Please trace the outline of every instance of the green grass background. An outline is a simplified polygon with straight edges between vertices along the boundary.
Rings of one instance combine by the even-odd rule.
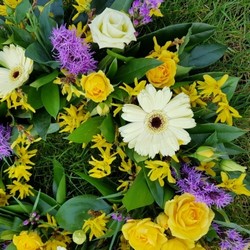
[[[246,153],[235,157],[235,160],[241,164],[248,167],[248,174],[250,171],[250,134],[249,130],[250,124],[250,109],[249,105],[250,101],[250,0],[239,0],[231,1],[219,0],[215,1],[209,0],[167,0],[162,5],[162,13],[165,15],[149,26],[150,30],[173,24],[187,22],[204,22],[216,26],[217,30],[211,40],[227,45],[228,49],[223,57],[220,61],[210,67],[207,71],[222,71],[230,75],[240,77],[241,80],[231,105],[237,109],[243,117],[234,122],[239,127],[244,129],[248,132],[237,141],[238,145],[245,149]],[[41,141],[39,144],[39,152],[36,161],[36,166],[33,174],[35,187],[43,187],[42,191],[52,195],[52,159],[55,158],[65,167],[68,177],[68,183],[67,193],[68,197],[91,192],[91,187],[85,184],[76,176],[72,172],[78,170],[83,171],[84,158],[88,153],[81,148],[81,145],[75,144],[68,144],[67,140],[63,140],[63,135],[49,135],[47,142]],[[243,195],[236,197],[234,203],[226,209],[229,216],[230,220],[244,227],[250,229],[250,198]],[[206,249],[215,249],[209,245]]]

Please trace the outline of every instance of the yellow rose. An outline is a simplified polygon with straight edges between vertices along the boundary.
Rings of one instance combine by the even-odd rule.
[[[110,83],[110,81],[106,76],[100,69],[98,72],[94,72],[86,76],[83,75],[81,81],[82,88],[85,90],[85,96],[95,102],[101,102],[107,99],[107,97],[110,93],[114,91],[113,87]]]
[[[194,196],[188,193],[186,193],[179,196],[175,196],[173,200],[167,201],[165,205],[164,211],[169,218],[168,225],[171,231],[172,235],[181,239],[186,239],[195,241],[199,239],[207,233],[214,217],[214,213],[205,203],[196,201]]]
[[[136,41],[135,30],[131,21],[128,15],[123,12],[109,8],[107,8],[99,15],[97,15],[89,25],[93,39],[93,41],[99,45],[99,48],[116,48],[123,49],[125,45],[130,43],[132,41]]]
[[[162,212],[156,217],[155,222],[159,225],[164,229],[167,230],[168,228],[168,216],[163,212]]]
[[[175,77],[177,68],[176,63],[173,59],[167,58],[166,58],[162,64],[155,68],[149,70],[146,74],[146,76],[149,82],[157,88],[169,87],[173,85],[175,82]]]
[[[174,250],[172,249],[179,250],[189,250],[193,249],[193,248],[195,245],[193,241],[186,240],[175,238],[169,240],[162,246],[161,250]]]
[[[31,232],[23,231],[17,236],[18,235],[14,235],[13,240],[13,244],[16,246],[17,250],[35,250],[40,249],[40,248],[43,244],[43,243],[40,237],[36,232]]]
[[[128,220],[126,224],[124,224],[122,228],[122,232],[126,240],[128,240],[130,245],[136,250],[160,250],[162,246],[167,240],[166,236],[164,234],[164,229],[158,225],[156,223],[152,222],[150,218],[144,218],[146,219],[138,220]]]

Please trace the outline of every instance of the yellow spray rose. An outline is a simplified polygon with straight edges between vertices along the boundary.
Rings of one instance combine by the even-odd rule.
[[[171,231],[172,235],[181,239],[186,239],[195,241],[199,239],[207,233],[214,217],[214,213],[205,203],[196,201],[194,196],[188,193],[185,193],[179,196],[175,196],[172,200],[166,202],[165,206],[164,211],[169,218],[168,225]]]
[[[195,245],[193,241],[180,239],[176,238],[174,238],[169,240],[162,246],[161,250],[174,250],[172,249],[179,250],[189,250],[193,249]]]
[[[16,246],[17,250],[38,250],[43,244],[43,243],[40,237],[36,232],[31,232],[23,231],[17,236],[18,235],[14,235],[13,240],[13,244]]]
[[[126,240],[128,240],[130,245],[136,250],[160,250],[162,246],[167,240],[166,236],[164,234],[164,229],[158,225],[156,223],[152,222],[150,218],[144,218],[146,219],[138,220],[128,220],[126,224],[124,224],[122,228],[122,232]]]
[[[82,76],[81,83],[82,88],[85,90],[85,96],[95,102],[101,102],[107,99],[107,97],[110,93],[114,91],[113,87],[110,83],[110,81],[106,76],[103,71],[99,70],[98,72],[94,72],[86,76],[84,75]]]
[[[168,87],[172,86],[175,82],[175,77],[177,68],[176,63],[173,59],[167,58],[165,58],[163,64],[159,65],[159,66],[149,70],[146,74],[146,76],[148,80],[151,84],[157,88],[161,88]]]

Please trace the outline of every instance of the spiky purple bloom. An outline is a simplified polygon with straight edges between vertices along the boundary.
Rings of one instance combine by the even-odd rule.
[[[81,38],[76,36],[76,30],[69,30],[63,25],[58,28],[54,28],[52,31],[51,42],[52,42],[54,54],[53,53],[54,58],[60,62],[61,67],[69,71],[69,73],[77,75],[78,74],[86,74],[90,72],[95,71],[97,63],[93,57],[93,52],[91,52],[88,44]]]
[[[242,235],[234,229],[223,230],[223,228],[218,225],[214,223],[213,226],[218,235],[220,239],[220,244],[221,250],[243,250],[249,243],[249,239],[243,239]]]
[[[157,9],[159,4],[160,4],[164,1],[162,0],[134,0],[130,9],[129,10],[129,14],[133,22],[134,27],[141,26],[139,25],[144,25],[152,21],[152,19],[150,15],[150,10],[153,9]]]
[[[184,165],[181,170],[181,178],[177,181],[177,185],[180,189],[180,192],[184,193],[187,192],[194,195],[195,196],[197,201],[206,203],[209,206],[215,205],[218,208],[222,208],[232,202],[232,197],[222,189],[218,188],[214,183],[209,182],[208,177],[194,169],[194,167],[189,167],[188,165]]]
[[[9,142],[11,134],[11,130],[10,127],[6,126],[6,127],[1,124],[0,125],[0,160],[11,155],[12,151],[11,147]]]

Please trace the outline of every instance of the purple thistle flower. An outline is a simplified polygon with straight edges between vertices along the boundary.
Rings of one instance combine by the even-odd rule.
[[[0,160],[11,155],[12,151],[11,147],[9,142],[11,134],[11,130],[9,126],[6,127],[1,124],[0,125]]]
[[[53,46],[53,51],[55,51],[54,58],[60,62],[62,68],[64,68],[72,74],[86,74],[92,71],[95,71],[97,63],[92,56],[93,56],[93,52],[91,52],[88,44],[81,38],[76,36],[76,30],[69,30],[63,25],[58,28],[54,28],[52,31],[51,41]]]
[[[202,173],[197,171],[192,167],[190,167],[186,165],[185,164],[181,170],[181,178],[177,181],[177,185],[180,189],[180,192],[184,193],[187,192],[193,194],[196,198],[197,201],[206,203],[209,206],[215,205],[217,208],[221,208],[226,206],[227,205],[232,202],[233,198],[227,193],[222,189],[218,188],[217,186],[212,183],[209,182],[207,177],[203,174]]]

